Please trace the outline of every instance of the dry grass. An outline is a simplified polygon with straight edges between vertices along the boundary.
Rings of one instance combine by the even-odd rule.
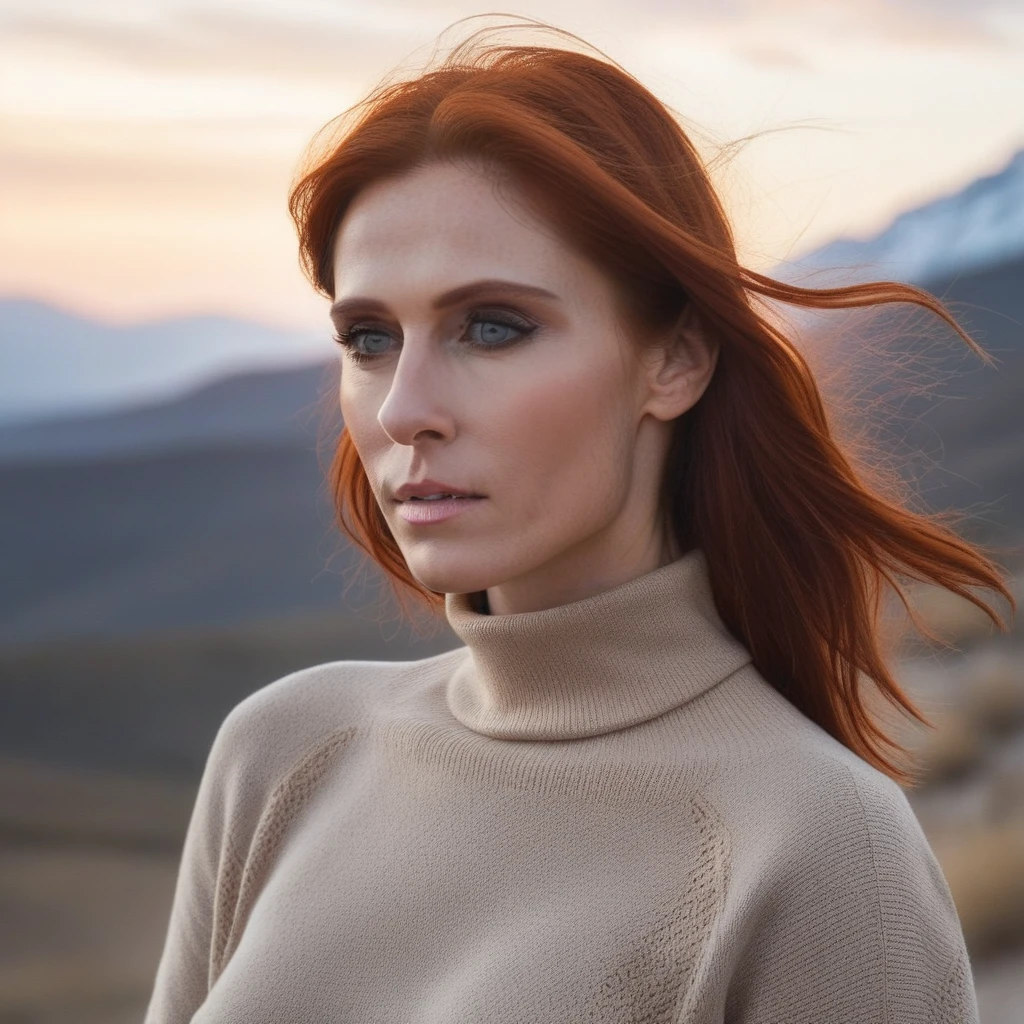
[[[195,787],[191,782],[133,777],[113,772],[69,767],[0,756],[0,841],[93,845],[103,848],[148,851],[177,856],[195,797]]]
[[[17,846],[0,845],[0,903],[3,907],[4,926],[0,940],[0,1020],[49,1024],[104,1022],[108,1024],[140,1020],[150,991],[166,927],[177,867],[174,859],[126,852],[26,844]]]
[[[1004,639],[1003,643],[985,645],[952,660],[932,657],[903,665],[903,681],[914,700],[936,727],[933,731],[906,722],[898,732],[902,741],[919,755],[923,768],[923,783],[908,794],[950,886],[972,955],[983,958],[1024,943],[1024,654],[1017,641]]]
[[[0,759],[0,903],[5,917],[0,942],[0,1020],[30,1024],[125,1024],[142,1018],[167,922],[181,839],[194,795],[193,785]],[[934,732],[917,727],[905,740],[919,751],[927,767],[924,785],[909,794],[947,879],[975,962],[982,967],[993,954],[1024,943],[1024,682],[1017,651],[1009,648],[952,662],[935,659],[917,667],[925,711],[939,726]]]
[[[949,884],[972,955],[983,955],[1024,941],[1024,816],[1012,820],[982,824],[970,829],[932,837],[931,843]]]
[[[984,755],[986,739],[984,733],[971,717],[957,710],[928,711],[928,717],[936,727],[933,731],[918,727],[907,740],[905,744],[914,750],[920,760],[927,784],[933,785],[958,779],[977,766]]]

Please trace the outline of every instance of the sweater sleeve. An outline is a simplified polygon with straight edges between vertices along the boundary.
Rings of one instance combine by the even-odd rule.
[[[183,845],[165,940],[143,1024],[188,1024],[227,965],[242,903],[244,874],[258,826],[270,798],[293,765],[301,763],[305,754],[321,750],[326,737],[348,735],[357,713],[356,682],[377,679],[375,662],[330,662],[299,669],[249,694],[224,718],[208,754]]]
[[[240,742],[245,703],[234,709],[222,723],[208,755],[184,841],[167,931],[144,1024],[186,1024],[206,998],[217,964],[221,932],[226,926],[225,915],[231,912],[241,867],[231,842],[232,817],[237,817],[236,784],[241,774]]]
[[[825,800],[818,804],[819,820],[808,825],[793,861],[765,892],[745,931],[747,936],[729,987],[725,1024],[819,1024],[823,1021],[842,1021],[846,1024],[978,1024],[979,1017],[970,962],[960,922],[945,876],[901,788],[880,773],[858,775],[846,767],[829,809]]]

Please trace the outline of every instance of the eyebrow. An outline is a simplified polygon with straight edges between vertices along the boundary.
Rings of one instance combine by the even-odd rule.
[[[432,304],[433,309],[442,310],[484,292],[489,294],[502,293],[508,295],[531,296],[558,300],[558,295],[540,287],[498,279],[481,279],[452,289],[437,297]],[[386,304],[377,299],[362,297],[350,297],[333,303],[329,310],[332,318],[355,309],[364,310],[382,310],[386,308]]]

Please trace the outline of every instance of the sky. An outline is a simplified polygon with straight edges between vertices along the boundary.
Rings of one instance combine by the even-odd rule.
[[[292,329],[325,330],[327,304],[301,276],[285,198],[306,145],[321,126],[357,101],[398,64],[413,70],[427,59],[439,33],[457,19],[493,9],[457,0],[402,3],[391,0],[165,0],[0,0],[0,296],[33,297],[112,324],[175,315],[221,313]],[[766,271],[840,236],[869,237],[900,213],[1000,169],[1024,141],[1024,2],[1017,0],[559,0],[512,4],[502,0],[498,11],[535,17],[578,34],[622,64],[679,113],[712,172],[735,228],[742,262]],[[759,132],[729,163],[712,163],[721,146]]]

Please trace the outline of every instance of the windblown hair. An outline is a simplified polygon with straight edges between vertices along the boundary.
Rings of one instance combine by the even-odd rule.
[[[866,677],[891,704],[931,727],[890,673],[879,628],[883,597],[891,587],[919,629],[928,634],[900,585],[900,577],[938,584],[977,605],[1003,630],[1006,623],[970,586],[991,588],[1016,605],[996,563],[951,528],[951,513],[918,513],[877,483],[838,441],[810,366],[791,339],[755,307],[754,296],[819,311],[912,302],[944,319],[987,362],[992,362],[938,299],[920,288],[886,281],[814,289],[781,282],[739,266],[728,219],[695,147],[669,109],[613,60],[548,45],[480,44],[477,32],[435,66],[408,81],[386,81],[351,111],[343,134],[311,156],[292,189],[288,205],[298,231],[303,268],[319,293],[334,298],[332,263],[335,234],[350,202],[366,185],[434,161],[475,159],[509,173],[569,241],[603,269],[623,294],[638,337],[673,324],[688,304],[720,348],[716,369],[701,399],[676,422],[661,489],[664,525],[684,552],[699,546],[705,553],[716,607],[727,628],[747,646],[762,677],[832,736],[904,786],[918,782],[908,751],[887,734],[862,692]],[[383,516],[347,429],[342,430],[329,475],[339,523],[351,540],[385,571],[400,600],[404,591],[437,611],[445,599],[415,580]]]

